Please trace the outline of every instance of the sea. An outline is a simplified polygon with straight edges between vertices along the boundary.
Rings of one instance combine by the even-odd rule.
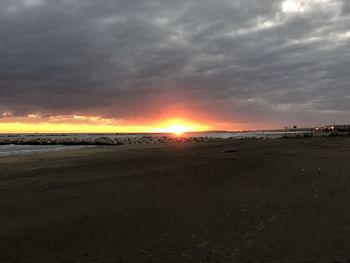
[[[69,149],[73,149],[86,148],[90,146],[69,146],[63,145],[65,146],[55,145],[18,145],[10,144],[8,145],[0,145],[0,157],[6,156],[19,155],[36,153],[45,152],[60,151]]]
[[[277,131],[254,131],[232,132],[197,132],[185,133],[181,135],[167,134],[162,134],[156,133],[152,134],[148,133],[142,134],[124,134],[126,133],[104,134],[101,133],[97,134],[0,134],[0,141],[11,138],[12,139],[24,139],[28,138],[35,139],[49,139],[53,140],[72,139],[97,139],[102,137],[114,139],[115,138],[136,138],[158,136],[185,137],[200,138],[198,137],[213,138],[219,138],[226,139],[230,138],[234,139],[251,138],[264,138],[269,139],[280,138],[287,135],[300,134],[307,132],[307,130],[286,131],[281,130]],[[0,157],[5,156],[18,155],[52,151],[60,151],[68,149],[74,149],[90,147],[92,146],[68,145],[20,145],[8,144],[6,145],[0,145]]]

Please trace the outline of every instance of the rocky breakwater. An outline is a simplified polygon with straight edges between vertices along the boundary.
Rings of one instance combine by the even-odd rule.
[[[22,137],[0,137],[0,145],[62,145],[113,145],[136,144],[148,144],[171,143],[179,143],[202,142],[206,142],[210,139],[205,137],[197,138],[191,137],[187,138],[183,137],[157,136],[128,137],[85,137],[87,138],[76,136],[78,137],[58,137],[50,136],[34,137]]]

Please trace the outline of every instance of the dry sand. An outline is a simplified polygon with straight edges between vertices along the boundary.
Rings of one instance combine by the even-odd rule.
[[[0,158],[0,262],[52,263],[59,262],[260,262],[348,262],[350,255],[350,138],[323,138],[316,139],[258,140],[221,141],[205,143],[156,145],[128,145]]]

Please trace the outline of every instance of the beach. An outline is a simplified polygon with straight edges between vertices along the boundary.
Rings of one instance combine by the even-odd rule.
[[[346,137],[318,138],[216,140],[188,143],[117,145],[0,157],[0,262],[52,263],[59,262],[101,262],[105,263],[136,262],[350,262],[350,138]]]

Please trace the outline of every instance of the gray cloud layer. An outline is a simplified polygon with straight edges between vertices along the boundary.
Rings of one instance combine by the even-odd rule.
[[[7,111],[19,116],[36,112],[44,115],[67,114],[97,114],[114,118],[146,117],[161,111],[166,105],[179,104],[196,111],[203,111],[223,121],[244,122],[260,125],[264,123],[312,125],[330,122],[350,122],[350,5],[347,0],[220,0],[216,1],[206,0],[152,0],[139,1],[127,0],[1,0],[0,8],[0,113]]]

